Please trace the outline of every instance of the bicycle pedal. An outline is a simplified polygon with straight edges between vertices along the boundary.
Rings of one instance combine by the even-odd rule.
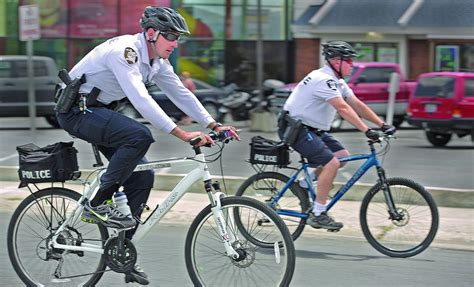
[[[81,221],[88,223],[96,224],[98,223],[94,220],[89,219],[82,217],[81,216]]]
[[[327,232],[334,232],[332,233],[338,232],[342,229],[340,228],[338,229],[327,229]]]

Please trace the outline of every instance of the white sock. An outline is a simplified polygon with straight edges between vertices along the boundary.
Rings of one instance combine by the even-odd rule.
[[[325,204],[321,204],[317,202],[316,201],[313,207],[313,213],[315,216],[319,216],[322,213],[326,211],[326,206]]]

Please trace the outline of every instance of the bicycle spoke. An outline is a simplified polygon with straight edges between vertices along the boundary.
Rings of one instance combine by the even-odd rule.
[[[391,215],[388,207],[385,201],[385,195],[381,188],[375,192],[373,188],[364,199],[361,208],[361,223],[364,234],[370,243],[379,251],[390,256],[401,257],[407,257],[415,255],[427,248],[433,240],[437,230],[438,222],[438,215],[436,207],[431,197],[422,187],[411,181],[405,179],[397,178],[388,180],[395,209],[395,214]]]
[[[261,213],[258,209],[237,203],[235,204],[222,204],[222,211],[224,218],[224,223],[227,230],[236,240],[232,245],[235,251],[239,253],[239,259],[235,260],[226,255],[220,233],[216,233],[217,227],[211,213],[204,215],[205,213],[200,214],[191,228],[187,240],[186,249],[190,248],[192,257],[186,256],[188,269],[196,282],[200,282],[207,286],[221,286],[223,281],[228,286],[258,286],[262,284],[270,286],[279,286],[284,279],[291,260],[291,252],[286,250],[288,244],[292,244],[291,238],[287,232],[287,238],[282,237],[281,230],[275,227],[274,220],[269,218],[266,214]],[[268,226],[259,226],[258,222],[259,218],[268,218],[269,222]],[[279,256],[279,264],[275,256],[274,244],[278,244]],[[256,245],[253,241],[263,242],[265,246]],[[268,210],[274,217],[278,219],[277,215]],[[271,248],[267,248],[266,244],[270,244]]]

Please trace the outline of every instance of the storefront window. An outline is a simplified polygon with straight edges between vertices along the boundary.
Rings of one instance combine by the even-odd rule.
[[[474,71],[474,44],[465,44],[455,45],[444,44],[435,46],[435,71],[463,71],[470,72]]]
[[[191,77],[199,79],[215,85],[222,81],[224,76],[224,55],[225,23],[225,16],[226,10],[225,1],[203,1],[182,1],[182,7],[176,8],[186,21],[191,34],[180,43],[178,51],[177,68],[178,73],[185,71],[190,73]]]
[[[232,1],[231,12],[231,32],[230,39],[237,40],[256,40],[258,37],[258,7],[256,1]],[[284,14],[288,12],[285,8],[285,1],[262,1],[261,6],[261,13],[260,17],[261,21],[261,31],[263,40],[285,40],[286,38],[287,17]]]
[[[351,44],[354,48],[360,55],[357,59],[357,61],[364,62],[374,62],[372,61],[381,62],[387,62],[398,63],[398,51],[397,44],[393,43],[364,43],[356,42]]]
[[[253,89],[258,86],[256,82],[257,75],[256,54],[256,41],[228,41],[227,44],[225,62],[226,70],[226,76],[225,78],[227,83],[235,83],[243,89]],[[287,58],[281,55],[285,55],[287,48],[287,44],[283,41],[267,41],[263,43],[263,50],[265,51],[263,67],[263,80],[268,79],[275,79],[287,82],[287,71],[286,67],[288,67]]]

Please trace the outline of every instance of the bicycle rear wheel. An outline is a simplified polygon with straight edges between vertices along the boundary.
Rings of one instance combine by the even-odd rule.
[[[275,205],[271,206],[269,204],[273,197],[278,194],[289,180],[289,177],[283,174],[275,172],[262,172],[249,177],[239,188],[236,194],[238,196],[245,196],[253,198],[268,205],[279,214],[288,228],[292,236],[293,240],[295,240],[300,236],[304,229],[306,224],[306,217],[284,215],[280,212],[283,210],[301,215],[305,214],[310,208],[310,204],[307,193],[301,187],[294,183],[289,187],[290,193],[288,189]]]
[[[370,244],[378,251],[388,256],[405,258],[413,256],[420,253],[428,247],[434,239],[438,228],[439,218],[437,207],[431,195],[426,191],[424,187],[411,180],[403,178],[390,178],[386,180],[389,187],[390,193],[394,203],[398,218],[395,218],[390,215],[382,185],[378,183],[370,189],[363,199],[360,212],[360,221],[363,233]]]
[[[236,240],[233,244],[235,250],[240,253],[239,259],[233,259],[226,255],[222,239],[212,213],[210,204],[201,211],[193,222],[188,232],[185,245],[185,255],[187,270],[195,286],[288,286],[292,278],[295,266],[295,252],[293,242],[287,228],[277,214],[261,203],[251,198],[239,197],[229,197],[221,199],[221,209],[225,220],[224,224],[227,230]],[[255,245],[245,237],[242,233],[250,234],[256,238],[264,238],[268,242],[273,242],[274,249],[262,248]],[[258,218],[267,218],[268,222],[265,227],[258,225]],[[235,224],[235,214],[238,214],[241,225]]]
[[[81,195],[74,191],[63,188],[47,188],[35,192],[22,201],[12,216],[8,229],[7,241],[9,257],[14,269],[22,281],[28,286],[93,286],[99,281],[103,273],[89,274],[105,270],[105,263],[100,253],[69,251],[50,247],[50,243],[54,233],[63,222],[72,214]],[[103,226],[83,222],[79,219],[66,227],[60,234],[57,241],[62,244],[75,245],[84,245],[88,244],[102,245],[108,237],[107,229]],[[64,278],[70,276],[90,274],[73,278]]]

